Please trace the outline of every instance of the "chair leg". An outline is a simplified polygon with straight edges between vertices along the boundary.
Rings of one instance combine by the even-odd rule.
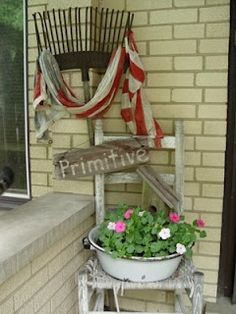
[[[87,281],[87,272],[85,271],[81,271],[78,276],[78,298],[79,302],[78,306],[79,310],[79,314],[87,314],[89,310],[88,290]]]
[[[204,274],[200,272],[195,272],[194,275],[194,290],[192,300],[192,313],[195,314],[202,314],[203,312],[203,290],[204,278]]]

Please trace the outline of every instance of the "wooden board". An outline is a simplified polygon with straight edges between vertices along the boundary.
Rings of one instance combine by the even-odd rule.
[[[155,172],[153,168],[149,166],[139,166],[137,170],[137,172],[150,188],[152,192],[159,196],[164,203],[171,208],[178,209],[179,205],[179,198],[174,190],[169,186],[165,183],[159,174]],[[150,195],[147,197],[150,198]]]
[[[72,179],[85,176],[89,176],[97,174],[118,171],[123,169],[136,168],[137,165],[149,162],[148,147],[141,146],[139,142],[134,139],[112,141],[91,147],[87,149],[77,149],[63,153],[55,154],[53,157],[53,163],[55,167],[55,177],[58,179]]]

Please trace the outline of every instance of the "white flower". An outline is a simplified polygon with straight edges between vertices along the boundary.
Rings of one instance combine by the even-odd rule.
[[[109,222],[107,226],[108,229],[111,230],[115,230],[116,223],[114,222]]]
[[[146,211],[140,211],[138,214],[138,216],[142,217],[145,212]]]
[[[183,254],[186,252],[186,248],[183,244],[179,243],[177,243],[176,248],[176,252],[182,255]]]
[[[162,228],[160,232],[159,233],[159,237],[164,240],[168,239],[171,235],[170,233],[170,229],[168,228]]]

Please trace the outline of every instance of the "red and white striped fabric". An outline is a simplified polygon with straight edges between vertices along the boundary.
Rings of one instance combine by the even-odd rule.
[[[119,88],[121,78],[123,71],[126,58],[128,58],[128,68],[124,82],[122,93],[122,104],[121,115],[133,134],[143,136],[148,136],[154,139],[157,147],[160,147],[160,139],[164,136],[159,125],[153,118],[150,104],[144,95],[142,89],[142,85],[145,79],[144,70],[138,54],[132,32],[131,31],[126,41],[125,48],[120,47],[113,53],[106,72],[95,93],[92,99],[85,104],[77,97],[73,93],[64,81],[59,69],[58,65],[55,59],[48,50],[44,50],[39,57],[39,66],[35,76],[34,99],[33,104],[35,111],[35,123],[36,135],[38,139],[44,138],[50,125],[56,120],[60,119],[66,112],[77,115],[80,118],[101,118],[109,109],[116,94]]]
[[[130,32],[129,36],[125,38],[125,47],[128,59],[129,64],[122,90],[122,105],[121,114],[124,120],[127,124],[132,133],[141,136],[145,135],[155,139],[155,145],[160,148],[161,144],[161,138],[163,138],[163,133],[161,128],[157,121],[153,117],[151,107],[151,105],[148,101],[143,91],[142,86],[145,79],[145,75],[143,66],[139,56],[136,44],[134,40],[133,32]]]

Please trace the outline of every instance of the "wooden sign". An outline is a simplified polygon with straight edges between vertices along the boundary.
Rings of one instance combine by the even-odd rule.
[[[127,140],[120,140],[112,141],[85,149],[77,149],[62,153],[55,154],[53,158],[53,163],[55,167],[55,175],[57,179],[75,179],[84,176],[90,176],[102,173],[114,172],[123,169],[133,168],[137,165],[145,163],[149,161],[148,148],[140,145],[135,139],[129,139]]]

